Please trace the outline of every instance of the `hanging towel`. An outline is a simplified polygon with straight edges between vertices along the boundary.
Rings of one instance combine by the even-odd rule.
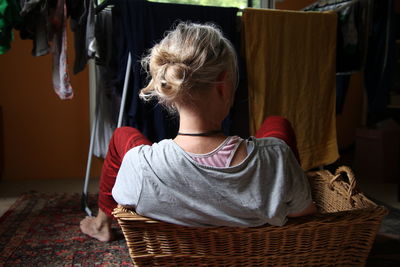
[[[120,54],[120,65],[119,72],[121,75],[119,80],[122,81],[125,74],[126,62],[128,52],[131,52],[132,58],[132,73],[129,93],[127,103],[127,124],[138,129],[152,142],[157,142],[163,139],[175,137],[178,127],[176,116],[169,115],[167,111],[156,102],[145,103],[139,99],[138,93],[144,86],[146,81],[146,77],[140,65],[140,60],[148,51],[152,47],[163,38],[166,31],[171,29],[173,25],[180,21],[188,21],[200,23],[213,23],[219,26],[227,38],[235,44],[235,40],[237,31],[237,8],[212,7],[206,6],[176,4],[158,3],[143,1],[117,0],[112,14],[121,21],[120,35],[117,40],[120,42],[120,47],[116,49]]]
[[[335,13],[326,13],[249,9],[245,9],[243,16],[243,33],[247,72],[250,116],[250,130],[253,135],[266,116],[277,115],[286,117],[293,125],[297,137],[298,147],[303,169],[308,170],[312,168],[332,163],[338,159],[338,150],[336,137],[335,104],[335,84],[336,32],[337,18]]]

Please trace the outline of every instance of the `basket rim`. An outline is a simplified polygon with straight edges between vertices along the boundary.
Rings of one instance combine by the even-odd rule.
[[[119,223],[124,222],[135,222],[138,227],[141,225],[145,225],[149,227],[153,224],[156,228],[160,225],[174,227],[181,227],[191,229],[200,229],[215,230],[219,231],[225,229],[234,229],[237,231],[264,231],[266,226],[272,229],[279,229],[290,228],[295,226],[300,227],[310,227],[310,225],[317,226],[317,225],[336,224],[338,219],[349,220],[357,220],[361,218],[365,218],[382,220],[385,215],[389,212],[387,208],[383,206],[375,204],[375,206],[360,209],[350,210],[328,213],[317,213],[312,215],[294,218],[290,218],[286,224],[282,226],[275,226],[267,224],[254,227],[243,227],[221,226],[200,227],[198,226],[183,226],[157,220],[139,215],[133,210],[120,205],[114,209],[113,213],[112,213]]]

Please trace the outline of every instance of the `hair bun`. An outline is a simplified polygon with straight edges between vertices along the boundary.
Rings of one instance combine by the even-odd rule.
[[[163,66],[163,79],[162,77],[163,82],[167,83],[169,86],[180,87],[183,82],[184,82],[186,77],[188,76],[189,68],[189,67],[184,64],[180,63],[168,63]]]
[[[161,94],[168,99],[173,99],[177,96],[183,92],[184,86],[182,86],[185,82],[189,74],[189,67],[182,63],[177,63],[171,62],[173,63],[166,63],[159,68],[156,77],[156,82],[160,85],[158,89]]]

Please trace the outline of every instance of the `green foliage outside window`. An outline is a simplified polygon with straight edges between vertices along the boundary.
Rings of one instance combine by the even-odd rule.
[[[247,6],[247,0],[150,0],[148,1],[157,2],[168,3],[189,4],[199,5],[210,6],[233,7],[242,8],[248,7]]]

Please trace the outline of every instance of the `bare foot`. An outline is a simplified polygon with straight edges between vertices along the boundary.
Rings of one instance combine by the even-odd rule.
[[[87,216],[87,217],[80,221],[80,228],[83,233],[91,237],[103,242],[107,242],[113,240],[114,238],[111,228],[110,223],[106,221],[100,221],[102,220],[98,217],[93,217]]]

